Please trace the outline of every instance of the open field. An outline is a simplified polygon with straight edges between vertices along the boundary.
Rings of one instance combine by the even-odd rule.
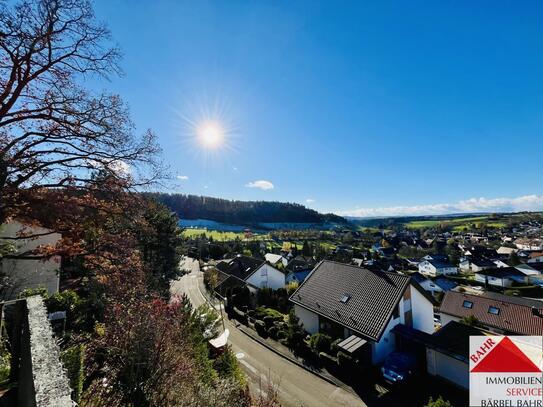
[[[203,228],[188,228],[183,230],[183,237],[190,238],[196,237],[205,234],[209,238],[211,238],[216,241],[228,241],[235,240],[237,237],[241,240],[246,240],[245,232],[220,231],[214,230],[210,230]],[[258,240],[267,239],[269,236],[262,234],[253,234],[249,240]]]
[[[434,227],[439,225],[448,226],[452,226],[454,231],[462,231],[465,227],[469,227],[472,223],[478,226],[486,225],[487,227],[500,228],[507,226],[505,222],[496,221],[488,216],[478,216],[476,217],[471,217],[454,219],[438,220],[419,220],[406,223],[405,226],[410,229],[418,229]]]

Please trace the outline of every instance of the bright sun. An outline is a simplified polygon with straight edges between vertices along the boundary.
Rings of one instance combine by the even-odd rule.
[[[207,122],[200,126],[198,130],[198,137],[203,145],[208,148],[215,148],[219,146],[222,142],[224,137],[224,133],[221,127],[217,123],[211,122]]]

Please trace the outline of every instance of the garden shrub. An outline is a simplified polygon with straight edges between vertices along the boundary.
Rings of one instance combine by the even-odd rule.
[[[316,353],[325,352],[329,352],[332,340],[330,336],[326,334],[318,333],[316,333],[311,336],[310,341],[310,346]]]
[[[0,337],[0,383],[5,381],[9,379],[11,368],[11,354],[9,350],[8,351],[8,346],[7,339]]]
[[[270,316],[266,316],[263,318],[263,322],[265,323],[268,328],[272,326],[273,326],[274,321],[274,317]]]
[[[235,318],[236,319],[241,323],[245,325],[249,324],[248,323],[246,314],[242,311],[235,307],[233,309],[233,314]]]
[[[232,351],[230,347],[227,347],[227,349],[213,361],[213,367],[217,372],[219,376],[224,379],[233,379],[244,386],[246,380],[244,375],[240,368],[239,364],[234,353]]]
[[[304,339],[306,335],[302,325],[299,322],[299,318],[295,314],[294,309],[292,309],[289,314],[289,317],[287,327],[287,341],[288,345],[292,350],[297,351],[302,350],[305,346]]]
[[[452,405],[449,401],[445,400],[440,396],[439,397],[439,398],[435,400],[434,401],[432,397],[431,396],[428,402],[424,407],[452,407]]]
[[[277,338],[279,341],[284,340],[287,338],[287,332],[284,330],[278,330],[277,334]]]
[[[278,329],[278,327],[274,326],[270,326],[267,331],[269,336],[274,339],[277,339]]]
[[[260,336],[265,337],[267,336],[266,324],[261,320],[256,320],[255,323],[255,329]]]
[[[339,350],[338,344],[344,339],[339,338],[335,340],[331,343],[330,349],[332,354],[336,354],[340,349]]]
[[[325,366],[330,367],[337,365],[337,359],[334,357],[325,352],[319,352],[319,359]]]

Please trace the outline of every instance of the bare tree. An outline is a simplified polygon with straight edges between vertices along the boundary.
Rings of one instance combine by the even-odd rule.
[[[98,170],[118,179],[127,188],[148,184],[162,176],[162,170],[156,159],[159,148],[151,131],[136,137],[126,106],[118,95],[92,92],[81,85],[88,76],[98,76],[105,79],[110,75],[119,73],[119,50],[111,44],[109,32],[106,27],[96,22],[90,2],[86,0],[23,0],[11,6],[0,0],[0,224],[20,205],[21,190],[25,192],[47,188],[82,187],[93,182],[93,171]]]

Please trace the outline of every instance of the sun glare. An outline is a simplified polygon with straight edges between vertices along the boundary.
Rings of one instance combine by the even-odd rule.
[[[224,133],[221,127],[216,123],[212,122],[208,122],[201,125],[198,131],[198,136],[201,142],[205,147],[210,148],[215,148],[220,146],[222,142],[224,137]]]

